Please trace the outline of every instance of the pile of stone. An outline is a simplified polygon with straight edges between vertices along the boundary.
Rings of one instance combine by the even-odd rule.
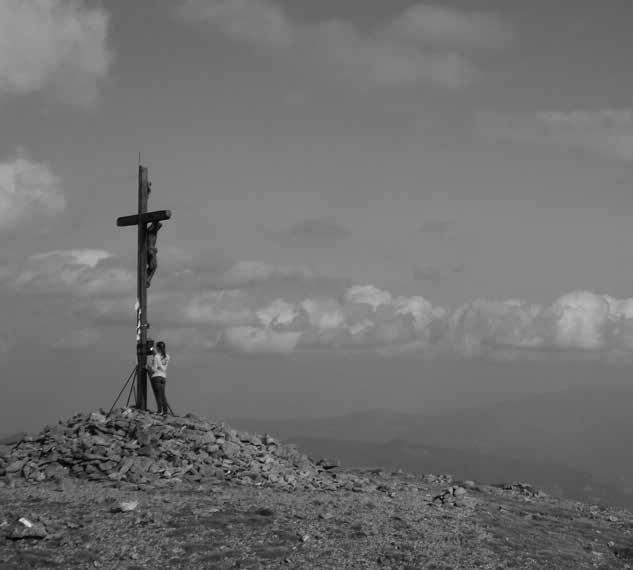
[[[423,476],[423,481],[432,485],[440,485],[451,484],[453,483],[453,479],[452,475],[448,474],[443,474],[437,475],[429,473]]]
[[[460,506],[464,501],[467,492],[465,488],[460,486],[451,486],[433,498],[433,503],[440,505]]]
[[[546,493],[533,487],[533,486],[527,483],[517,482],[510,483],[503,483],[492,485],[499,488],[505,491],[510,491],[514,494],[530,498],[536,498],[543,497],[547,496]]]
[[[270,436],[237,431],[222,423],[214,423],[190,414],[183,417],[165,417],[129,408],[116,411],[108,417],[102,413],[82,413],[43,429],[37,436],[26,436],[14,446],[0,449],[0,477],[9,478],[21,477],[29,481],[36,482],[74,477],[97,481],[122,481],[140,484],[159,484],[182,481],[200,482],[225,481],[246,485],[274,486],[291,489],[333,489],[343,486],[358,486],[359,482],[337,475],[334,462],[315,463],[291,445],[283,444]]]

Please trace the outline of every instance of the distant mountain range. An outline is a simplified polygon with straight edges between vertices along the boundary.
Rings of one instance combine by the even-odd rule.
[[[441,474],[450,473],[459,480],[471,480],[489,483],[514,482],[527,482],[553,495],[582,501],[588,503],[605,503],[633,508],[633,497],[628,496],[614,484],[596,482],[590,474],[570,468],[561,463],[507,457],[486,453],[412,444],[402,440],[395,440],[381,444],[298,437],[289,440],[313,458],[328,457],[340,458],[342,464],[352,467],[374,466],[392,470],[401,469],[408,472]]]
[[[272,433],[298,444],[308,455],[337,457],[346,465],[379,466],[431,473],[449,472],[461,478],[493,483],[512,480],[528,481],[552,493],[589,502],[601,502],[633,508],[633,458],[626,447],[633,431],[633,388],[588,388],[584,387],[437,414],[406,414],[378,411],[371,411],[330,418],[279,420],[229,419],[231,425],[252,431]]]

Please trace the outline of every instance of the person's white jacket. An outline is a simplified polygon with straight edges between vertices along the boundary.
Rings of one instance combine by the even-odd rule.
[[[151,373],[151,377],[159,377],[166,378],[166,370],[169,363],[170,358],[169,354],[162,356],[159,354],[155,354],[152,359],[151,368],[150,366]]]

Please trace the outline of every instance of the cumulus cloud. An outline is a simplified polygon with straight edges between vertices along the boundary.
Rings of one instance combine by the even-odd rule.
[[[388,292],[369,285],[349,287],[338,299],[305,299],[299,307],[305,315],[304,319],[300,320],[303,333],[298,347],[327,348],[369,349],[399,346],[416,342],[420,346],[426,346],[433,342],[435,337],[433,330],[437,323],[445,318],[445,310],[434,306],[422,297],[394,297]]]
[[[44,224],[65,211],[66,205],[61,179],[54,175],[46,164],[34,162],[21,156],[0,164],[0,232],[13,231],[24,225],[32,227]]]
[[[541,319],[543,311],[542,307],[528,304],[520,300],[498,301],[475,300],[458,308],[450,315],[448,325],[448,338],[451,348],[460,354],[468,356],[478,355],[491,350],[510,347],[517,348],[544,348],[552,333]]]
[[[391,27],[394,33],[408,39],[417,40],[431,45],[458,46],[470,48],[499,48],[507,44],[512,38],[512,31],[508,24],[494,14],[490,13],[460,11],[450,8],[425,4],[413,4],[393,20]]]
[[[563,296],[555,302],[551,309],[551,317],[554,321],[553,340],[554,344],[562,348],[575,348],[591,350],[601,349],[605,347],[607,325],[610,312],[610,304],[607,298],[587,292],[578,292]]]
[[[300,304],[300,308],[307,318],[307,323],[316,329],[323,331],[330,329],[337,329],[343,324],[345,319],[341,305],[336,299],[306,299]]]
[[[479,78],[479,70],[471,60],[456,51],[436,50],[429,50],[413,42],[406,42],[388,35],[364,36],[349,23],[338,21],[330,21],[320,25],[314,32],[310,53],[318,67],[347,83],[367,83],[384,87],[391,87],[420,84],[430,84],[449,89],[458,89],[469,85]]]
[[[274,3],[267,0],[213,0],[209,1],[193,0],[185,0],[181,7],[181,15],[187,20],[196,21],[200,20],[215,24],[228,36],[236,40],[258,46],[278,47],[291,46],[294,40],[294,25],[288,19],[281,7]]]
[[[433,322],[444,317],[444,310],[433,306],[422,297],[396,297],[371,285],[349,287],[339,298],[308,298],[296,303],[289,303],[279,298],[256,313],[259,319],[257,326],[248,328],[253,335],[253,329],[294,334],[283,337],[262,335],[257,337],[260,344],[269,339],[275,343],[284,338],[289,343],[284,345],[286,350],[291,346],[301,349],[364,349],[392,346],[417,340],[420,344],[431,343]]]
[[[561,297],[550,305],[533,304],[520,300],[493,301],[475,300],[453,310],[435,306],[423,297],[395,297],[388,292],[369,285],[349,287],[339,298],[307,298],[297,304],[277,299],[255,311],[256,319],[247,325],[230,325],[223,329],[216,347],[252,353],[288,353],[300,349],[360,350],[375,350],[384,354],[414,353],[427,354],[451,354],[463,357],[516,358],[549,358],[552,354],[573,352],[580,354],[624,358],[633,356],[633,299],[620,300],[589,292],[572,292]]]
[[[101,295],[106,296],[124,294],[134,289],[136,281],[135,275],[129,270],[112,263],[112,255],[104,250],[80,249],[76,250],[57,250],[33,255],[27,258],[12,282],[13,287],[23,293],[56,294],[65,294],[83,296]]]
[[[50,86],[66,99],[83,104],[94,102],[99,84],[107,74],[112,58],[107,46],[108,14],[100,7],[89,7],[81,0],[3,0],[0,4],[0,93],[16,95],[38,92]]]
[[[229,327],[222,334],[221,346],[248,352],[277,352],[286,353],[301,349],[365,349],[394,345],[417,339],[421,342],[428,342],[430,338],[428,328],[434,319],[443,317],[441,311],[437,311],[423,298],[389,298],[389,303],[374,307],[372,297],[359,296],[359,288],[352,288],[338,299],[326,298],[307,298],[297,304],[278,299],[257,311],[258,322],[249,326]],[[380,294],[376,288],[372,293]]]
[[[277,299],[269,305],[260,309],[256,313],[257,318],[261,324],[268,328],[283,327],[290,326],[298,316],[298,310],[296,306],[281,299]]]
[[[247,294],[239,290],[225,290],[223,291],[211,291],[202,293],[193,297],[184,304],[182,311],[182,320],[187,323],[200,325],[202,324],[216,326],[229,326],[253,323],[256,318],[254,312],[246,306],[248,299]]]
[[[585,151],[616,160],[633,161],[633,108],[617,109],[574,110],[570,111],[543,111],[528,115],[507,115],[496,113],[482,112],[477,115],[477,126],[482,133],[495,139],[507,141],[520,141],[553,145],[568,149]]]
[[[370,284],[347,286],[336,295],[312,295],[299,280],[293,296],[283,296],[277,288],[260,290],[247,278],[241,288],[184,290],[175,287],[149,293],[150,321],[161,327],[160,336],[179,347],[198,351],[219,350],[252,354],[287,354],[301,350],[369,350],[391,355],[412,352],[425,355],[450,354],[462,357],[483,357],[496,359],[551,358],[553,354],[579,355],[616,362],[633,361],[633,299],[621,299],[586,291],[570,292],[545,305],[514,299],[500,301],[477,299],[453,309],[437,306],[423,296],[398,296]],[[103,250],[65,250],[32,255],[22,264],[9,263],[2,286],[11,288],[13,294],[47,294],[66,295],[73,302],[75,318],[85,318],[85,326],[59,341],[57,348],[81,347],[98,341],[98,326],[121,325],[133,327],[135,320],[135,281],[132,273],[120,264],[120,259]],[[275,280],[274,266],[268,266],[271,270],[263,273]]]
[[[389,292],[381,290],[371,285],[358,285],[350,288],[345,294],[346,301],[353,303],[366,304],[371,306],[375,310],[381,305],[387,305],[391,303],[392,299],[391,295]]]
[[[234,41],[301,58],[303,66],[310,66],[314,71],[321,70],[340,79],[386,86],[426,83],[451,89],[464,87],[479,77],[478,67],[472,60],[472,52],[478,48],[502,47],[510,41],[512,34],[507,24],[492,14],[465,11],[423,4],[415,4],[369,31],[361,30],[350,22],[337,19],[315,22],[300,21],[290,16],[279,3],[269,0],[182,0],[179,14],[188,21],[200,21],[210,25]]]
[[[633,356],[633,299],[618,300],[608,296],[585,291],[575,291],[562,296],[549,306],[531,304],[518,300],[500,302],[476,301],[467,304],[454,311],[450,318],[449,335],[451,347],[461,354],[470,355],[492,354],[500,349],[513,349],[515,357],[522,350],[547,352],[556,351],[573,351],[595,353],[624,351]]]
[[[190,332],[196,330],[197,345],[212,349],[251,353],[288,353],[298,350],[372,350],[387,354],[410,352],[421,354],[451,354],[463,357],[518,358],[548,358],[554,353],[592,354],[599,357],[616,355],[620,360],[633,357],[633,299],[620,300],[590,292],[573,292],[562,296],[549,305],[539,305],[520,300],[492,301],[476,300],[454,309],[436,306],[422,296],[397,296],[370,285],[350,287],[337,297],[308,297],[295,302],[280,298],[263,302],[247,290],[214,291],[203,293],[189,301],[169,293],[153,305],[172,305],[172,312],[153,312],[167,326],[175,324]]]

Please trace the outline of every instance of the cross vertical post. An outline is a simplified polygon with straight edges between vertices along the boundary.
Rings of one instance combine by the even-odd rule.
[[[148,169],[139,164],[138,179],[138,248],[137,271],[137,290],[138,314],[139,338],[137,338],[137,374],[136,407],[143,410],[147,410],[147,349],[147,330],[148,326],[147,311],[147,228],[146,223],[140,223],[147,210],[149,189],[148,184]]]
[[[137,248],[137,288],[136,319],[136,354],[137,358],[136,373],[136,407],[143,410],[147,410],[147,381],[148,373],[147,368],[148,340],[147,331],[149,327],[147,309],[147,291],[151,278],[157,267],[157,254],[156,241],[157,233],[161,226],[160,222],[171,218],[171,211],[163,210],[148,212],[148,197],[151,190],[148,178],[148,169],[139,164],[138,177],[138,214],[116,218],[117,227],[137,226],[138,243]]]

